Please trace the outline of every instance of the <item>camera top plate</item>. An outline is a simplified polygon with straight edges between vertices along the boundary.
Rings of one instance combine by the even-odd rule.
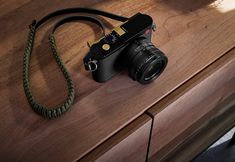
[[[88,43],[89,48],[90,46],[90,51],[88,57],[94,59],[102,59],[108,56],[127,45],[130,42],[135,38],[147,33],[149,33],[145,31],[151,30],[154,24],[152,19],[149,15],[138,13],[137,13],[128,20],[121,25],[117,27],[114,28],[110,33],[91,43]]]

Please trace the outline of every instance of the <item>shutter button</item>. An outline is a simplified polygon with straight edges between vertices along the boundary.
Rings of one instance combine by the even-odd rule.
[[[110,49],[110,45],[108,44],[103,44],[102,49],[106,51],[108,51]]]

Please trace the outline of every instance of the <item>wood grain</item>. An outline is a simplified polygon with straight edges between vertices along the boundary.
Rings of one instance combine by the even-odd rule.
[[[77,1],[70,0],[62,2],[58,0],[45,1],[41,0],[30,1],[21,5],[7,1],[2,2],[0,14],[0,38],[0,90],[0,142],[0,160],[9,161],[72,161],[80,158],[127,125],[139,116],[149,108],[217,59],[234,46],[235,42],[235,11],[230,11],[222,14],[217,8],[207,7],[208,2],[203,4],[201,0],[184,6],[182,2],[180,7],[176,7],[168,1],[147,0],[143,1],[138,0],[128,1],[105,1],[97,0],[92,2],[83,0]],[[97,8],[123,15],[130,16],[138,12],[143,12],[151,15],[159,27],[153,38],[153,43],[159,46],[167,54],[169,61],[167,69],[154,83],[144,86],[131,80],[124,72],[118,75],[108,82],[103,84],[95,83],[84,69],[82,63],[82,59],[87,51],[86,42],[100,36],[96,28],[90,28],[88,24],[69,24],[60,29],[56,35],[60,53],[76,84],[76,100],[71,110],[62,117],[55,120],[45,120],[33,112],[27,102],[22,87],[22,59],[28,30],[27,26],[35,18],[37,19],[56,9],[75,6],[85,6]],[[38,100],[47,106],[54,106],[60,103],[66,96],[66,84],[52,57],[47,44],[47,32],[53,23],[51,22],[46,24],[44,28],[38,32],[30,70],[33,92]],[[114,25],[119,24],[113,21],[109,21]],[[8,9],[12,4],[17,6]],[[222,3],[230,3],[226,0]]]
[[[153,125],[151,142],[149,155],[150,161],[159,161],[172,152],[172,150],[176,150],[179,145],[183,143],[189,138],[199,131],[198,130],[209,122],[213,121],[216,115],[225,111],[226,111],[226,107],[220,106],[226,99],[233,95],[233,100],[235,96],[235,49],[228,53],[220,59],[211,65],[171,94],[147,111],[154,116],[154,120]]]
[[[181,144],[177,146],[177,149],[176,149],[166,156],[162,161],[173,161],[175,162],[190,161],[210,146],[217,140],[235,126],[235,121],[234,123],[235,115],[235,93],[234,95],[228,98],[216,107],[219,107],[224,110],[222,113],[222,111],[215,115],[212,120],[210,120],[202,125],[200,129],[188,138]]]
[[[123,162],[127,161],[132,162],[130,161],[140,162],[144,162],[146,161],[148,142],[149,142],[150,132],[152,121],[152,120],[148,115],[144,114],[135,120],[130,124],[105,142],[99,146],[94,150],[86,155],[85,157],[78,161],[81,162],[94,162],[92,161],[101,162]]]

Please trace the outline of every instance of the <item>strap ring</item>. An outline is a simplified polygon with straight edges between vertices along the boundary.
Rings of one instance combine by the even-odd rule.
[[[98,69],[97,60],[90,60],[90,62],[89,60],[87,64],[88,66],[88,70],[92,72],[97,70]]]

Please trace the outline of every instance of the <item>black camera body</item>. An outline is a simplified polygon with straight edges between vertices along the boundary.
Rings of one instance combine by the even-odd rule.
[[[84,59],[84,64],[86,70],[92,71],[92,75],[94,80],[98,82],[104,82],[108,80],[121,71],[125,68],[128,68],[129,75],[133,80],[137,80],[142,84],[146,84],[157,78],[165,68],[167,64],[167,57],[158,49],[150,42],[151,40],[152,31],[155,30],[155,25],[151,17],[144,14],[138,13],[130,18],[130,19],[121,25],[115,28],[108,34],[93,43],[89,43],[90,50]]]

